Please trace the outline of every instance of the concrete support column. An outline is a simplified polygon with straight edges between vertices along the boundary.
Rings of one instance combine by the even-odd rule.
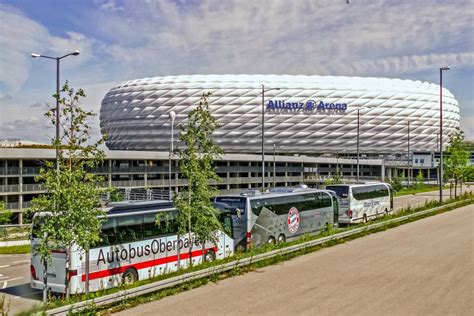
[[[112,186],[112,161],[110,158],[108,161],[108,187],[111,188]]]
[[[226,189],[229,190],[230,190],[230,175],[229,171],[230,165],[230,161],[227,161],[227,166],[226,181]]]
[[[248,177],[250,179],[252,179],[251,173],[252,173],[250,170],[252,166],[252,164],[249,160],[248,164],[249,168]],[[252,187],[252,183],[248,183],[248,188],[251,189]]]
[[[385,165],[383,160],[382,159],[381,172],[381,181],[384,182],[385,182]]]
[[[303,184],[304,182],[304,163],[301,163],[301,169],[302,167],[301,174],[301,180]]]
[[[147,165],[147,160],[145,160],[144,163],[145,168],[144,171],[144,184],[145,188],[148,188],[148,182],[147,180],[148,176],[147,178],[148,174]]]
[[[20,192],[18,200],[20,212],[19,215],[19,224],[21,225],[23,222],[23,186],[22,188],[23,182],[23,159],[20,159],[19,162],[19,192]]]

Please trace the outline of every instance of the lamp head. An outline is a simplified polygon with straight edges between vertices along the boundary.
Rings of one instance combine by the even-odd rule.
[[[176,113],[174,111],[170,111],[169,113],[169,117],[172,122],[173,122],[176,116]]]
[[[72,53],[71,54],[71,55],[76,56],[77,56],[81,53],[77,50],[76,50]]]
[[[441,70],[448,70],[451,68],[448,66],[444,66],[439,69]]]
[[[42,56],[40,54],[32,53],[31,52],[31,57],[35,58],[40,57]]]

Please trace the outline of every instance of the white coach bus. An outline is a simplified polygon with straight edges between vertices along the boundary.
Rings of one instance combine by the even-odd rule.
[[[111,207],[106,209],[106,217],[101,226],[102,241],[90,250],[89,273],[89,291],[96,291],[149,278],[177,270],[177,249],[180,248],[180,267],[186,267],[189,260],[190,246],[193,265],[202,263],[202,258],[207,261],[224,258],[233,254],[232,225],[229,208],[221,203],[215,203],[226,231],[217,233],[220,241],[215,245],[210,243],[205,245],[203,254],[202,244],[193,237],[189,241],[187,233],[177,240],[177,211],[169,201],[150,201],[146,202],[124,202],[116,203]],[[66,272],[66,250],[60,249],[52,252],[52,261],[47,268],[47,287],[53,292],[66,293],[66,278],[69,278],[70,293],[83,293],[85,289],[85,252],[74,245],[69,251],[70,268]],[[48,214],[40,213],[33,217],[31,265],[31,287],[37,289],[43,289],[43,265],[40,257],[34,250],[39,238],[35,232],[37,225],[41,225],[41,217]],[[155,225],[156,214],[162,214],[161,225]]]
[[[339,207],[339,223],[346,224],[365,222],[376,217],[388,214],[393,211],[393,191],[390,185],[386,183],[370,183],[366,184],[350,184],[329,185],[325,187],[328,190],[334,191],[341,200],[341,203]]]
[[[240,216],[232,216],[233,229],[235,246],[246,250],[250,244],[257,247],[267,243],[272,244],[286,241],[290,241],[308,233],[317,233],[334,224],[334,219],[337,215],[337,201],[329,191],[304,188],[280,188],[267,193],[261,193],[255,190],[245,191],[238,195],[229,195],[216,197],[215,201],[223,203],[239,210]]]

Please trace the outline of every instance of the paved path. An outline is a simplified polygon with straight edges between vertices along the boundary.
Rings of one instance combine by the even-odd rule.
[[[415,195],[411,194],[411,195],[400,196],[394,198],[394,207],[395,211],[411,206],[413,208],[418,206],[422,206],[428,201],[435,200],[439,200],[439,191],[430,191],[432,192],[419,193]],[[474,184],[469,186],[463,186],[462,192],[474,192]],[[450,197],[450,190],[443,190],[443,201]],[[453,195],[454,197],[454,190]]]
[[[297,258],[236,277],[227,279],[150,303],[119,313],[119,315],[277,315],[420,315],[474,315],[474,275],[472,271],[474,264],[474,205],[466,207],[414,222]]]

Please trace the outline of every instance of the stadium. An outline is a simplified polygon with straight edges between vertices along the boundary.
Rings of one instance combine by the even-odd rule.
[[[197,105],[204,92],[210,92],[209,109],[220,125],[213,136],[226,153],[261,153],[262,116],[264,120],[265,147],[268,151],[274,147],[278,154],[356,153],[358,134],[361,153],[397,153],[406,151],[409,132],[411,152],[435,152],[439,141],[440,87],[436,84],[418,81],[382,78],[319,76],[265,75],[185,75],[148,78],[126,81],[111,89],[103,99],[100,114],[101,132],[108,135],[107,146],[110,150],[169,151],[171,129],[169,115],[171,111],[176,113],[174,124],[174,140],[178,137],[180,125],[186,121],[188,113]],[[449,90],[443,88],[443,138],[446,145],[448,137],[458,129],[460,117],[458,103]]]

